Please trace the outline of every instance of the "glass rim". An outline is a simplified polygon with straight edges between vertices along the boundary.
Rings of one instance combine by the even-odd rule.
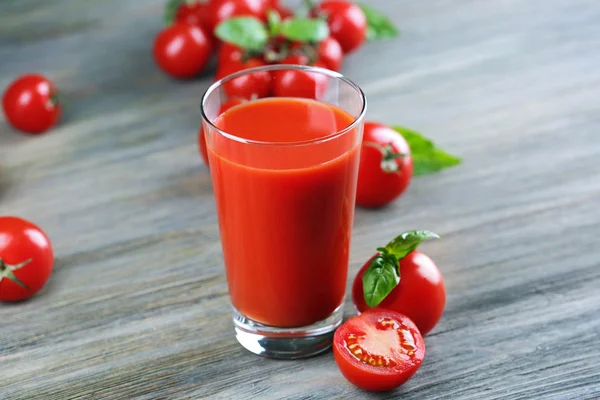
[[[367,100],[365,95],[361,88],[351,80],[339,73],[325,68],[295,64],[278,64],[249,68],[226,76],[213,83],[203,94],[200,106],[202,118],[209,126],[211,130],[217,131],[220,135],[240,143],[258,145],[266,145],[276,147],[285,147],[309,145],[322,143],[339,137],[347,133],[356,128],[365,117],[367,109]],[[226,83],[239,77],[253,73],[268,71],[276,71],[278,70],[298,70],[323,74],[342,81],[349,85],[355,91],[362,102],[360,113],[356,117],[352,116],[354,120],[351,124],[344,128],[322,137],[301,141],[282,142],[262,141],[247,139],[227,132],[222,130],[215,125],[206,114],[205,109],[205,105],[210,95]],[[293,99],[303,99],[299,97],[289,97]]]

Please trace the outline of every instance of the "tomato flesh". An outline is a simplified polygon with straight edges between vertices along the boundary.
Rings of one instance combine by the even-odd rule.
[[[425,356],[425,347],[423,339],[414,323],[408,317],[393,311],[378,309],[373,309],[365,312],[359,316],[351,318],[336,331],[334,338],[334,354],[336,362],[345,378],[355,385],[363,389],[371,391],[386,391],[398,387],[412,377],[420,366]]]

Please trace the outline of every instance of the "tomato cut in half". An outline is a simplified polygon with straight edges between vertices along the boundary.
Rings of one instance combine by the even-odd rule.
[[[388,391],[401,385],[414,375],[420,366],[425,356],[425,345],[422,337],[414,323],[408,317],[393,311],[375,308],[366,311],[360,315],[347,320],[335,333],[333,350],[336,362],[344,377],[353,384],[365,390],[374,391]]]

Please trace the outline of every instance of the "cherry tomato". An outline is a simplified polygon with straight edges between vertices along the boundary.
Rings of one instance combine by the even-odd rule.
[[[208,4],[209,22],[209,28],[211,32],[222,22],[232,17],[251,16],[258,18],[262,20],[266,20],[266,13],[269,8],[269,0],[213,0]]]
[[[31,297],[45,285],[51,274],[53,266],[53,252],[50,241],[44,232],[34,224],[21,218],[0,216],[0,301],[17,301],[26,299]]]
[[[371,391],[385,391],[393,389],[404,383],[413,376],[420,366],[425,356],[425,345],[422,337],[414,323],[406,316],[394,311],[379,309],[373,309],[365,312],[359,316],[351,318],[344,323],[334,334],[333,349],[335,360],[344,377],[360,388]]]
[[[324,96],[328,83],[328,78],[325,74],[296,70],[282,70],[273,72],[273,91],[275,96],[280,97],[292,97],[301,98],[320,99]],[[280,64],[306,64],[304,56],[300,55],[286,57]],[[325,68],[324,64],[317,62],[314,66]]]
[[[230,64],[240,63],[243,57],[244,53],[244,49],[232,44],[226,42],[221,44],[218,51],[217,58],[217,64],[219,68],[223,68]]]
[[[359,169],[356,203],[360,206],[367,207],[381,207],[391,202],[403,193],[411,181],[413,169],[413,165],[409,146],[402,136],[391,128],[382,124],[371,122],[365,122]]]
[[[418,251],[414,251],[400,261],[399,265],[400,275],[400,282],[384,299],[377,307],[392,310],[403,314],[410,318],[415,323],[422,335],[426,334],[431,331],[441,318],[445,306],[446,296],[443,276],[433,261],[426,255]],[[352,291],[353,302],[358,312],[362,312],[369,309],[364,299],[362,277],[371,260],[370,260],[361,268],[354,281]]]
[[[272,7],[274,9],[278,12],[280,16],[282,21],[293,17],[294,15],[294,11],[289,8],[286,7],[281,5],[277,5]]]
[[[195,2],[185,2],[180,5],[177,9],[175,16],[175,22],[182,23],[187,23],[199,26],[203,28],[208,29],[209,25],[209,16],[208,5],[209,4],[197,1]]]
[[[235,97],[245,99],[262,98],[268,96],[271,90],[271,74],[267,71],[262,71],[249,74],[236,78],[224,84],[224,89],[230,99]],[[224,66],[219,67],[216,78],[220,79],[237,72],[247,69],[267,65],[264,61],[258,58],[251,58],[245,62],[230,62]]]
[[[153,53],[155,61],[162,70],[173,77],[182,79],[194,77],[200,73],[208,63],[211,53],[211,46],[208,37],[200,27],[185,23],[176,23],[161,31],[157,36],[154,43]]]
[[[36,134],[41,133],[49,129],[57,123],[60,117],[62,108],[56,96],[57,92],[52,82],[40,75],[34,74],[26,74],[14,80],[6,90],[3,96],[3,109],[7,120],[14,128],[27,133]]]
[[[203,131],[203,127],[201,123],[198,138],[199,150],[202,158],[206,166],[209,166],[206,139]],[[219,115],[223,114],[227,110],[237,105],[244,103],[247,100],[238,98],[233,98],[228,100],[222,104],[219,110]]]
[[[337,40],[332,37],[329,37],[323,41],[319,44],[318,51],[318,60],[322,62],[328,69],[335,71],[340,71],[342,63],[344,54],[341,46]]]
[[[343,0],[325,0],[315,8],[316,13],[320,15],[326,15],[331,34],[340,44],[345,54],[352,52],[362,45],[366,38],[367,30],[367,21],[364,13],[358,5],[349,1]]]

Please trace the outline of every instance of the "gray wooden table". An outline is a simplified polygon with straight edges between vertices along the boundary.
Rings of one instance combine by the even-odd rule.
[[[158,71],[149,55],[154,34],[160,29],[163,0],[38,0],[0,1],[0,88],[26,71],[40,71],[55,81],[67,103],[62,125],[45,136],[25,137],[0,121],[0,214],[18,215],[36,222],[45,229],[55,244],[56,267],[48,286],[30,302],[0,306],[0,399],[48,399],[343,398],[464,399],[600,399],[600,249],[600,3],[596,0],[371,0],[401,25],[403,36],[394,41],[371,44],[347,60],[343,72],[363,87],[370,101],[369,119],[418,129],[466,161],[460,167],[414,181],[409,191],[394,205],[379,211],[357,210],[350,267],[351,277],[378,246],[405,229],[426,228],[442,234],[444,241],[423,246],[445,274],[448,294],[447,309],[441,322],[426,339],[427,357],[415,377],[399,390],[383,395],[367,394],[344,381],[330,353],[300,362],[275,361],[254,356],[238,345],[234,338],[209,174],[196,150],[199,99],[212,77],[184,83],[172,81]],[[347,300],[347,316],[353,311]]]

